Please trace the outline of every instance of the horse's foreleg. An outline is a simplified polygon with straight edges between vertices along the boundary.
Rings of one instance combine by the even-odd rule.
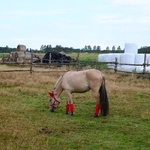
[[[70,108],[71,116],[75,115],[74,114],[74,104],[70,104]]]
[[[69,112],[70,105],[67,100],[66,109],[66,114],[70,113]]]
[[[74,104],[68,104],[67,102],[66,107],[66,114],[70,113],[68,112],[70,111],[72,116],[73,114],[74,116]]]
[[[74,105],[72,99],[72,95],[70,91],[67,90],[65,91],[68,97],[68,100],[66,106],[66,114],[70,113],[69,112],[69,110],[72,116],[74,115]]]

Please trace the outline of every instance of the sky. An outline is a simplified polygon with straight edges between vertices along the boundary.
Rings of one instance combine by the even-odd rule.
[[[60,45],[63,47],[83,48],[87,45],[94,46],[100,46],[102,50],[109,46],[110,50],[114,45],[116,48],[120,45],[123,50],[125,43],[136,43],[139,48],[146,46],[150,46],[150,0],[0,0],[0,47],[4,47],[7,46],[13,48],[17,47],[18,44],[24,44],[28,48],[36,49],[40,49],[41,45],[50,45],[54,48],[56,45]]]

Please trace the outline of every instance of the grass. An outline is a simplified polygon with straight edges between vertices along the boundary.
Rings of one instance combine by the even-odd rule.
[[[83,61],[88,60],[94,61],[98,61],[98,54],[96,53],[79,53],[79,59]],[[70,53],[66,55],[71,56],[71,58],[72,58],[76,59],[78,54],[76,53]]]
[[[97,61],[98,59],[98,54],[96,53],[80,53],[79,56],[80,59],[83,60],[93,60]],[[65,54],[69,56],[70,56],[75,59],[76,59],[77,55],[77,53],[68,53],[70,54]],[[0,58],[2,58],[4,56],[8,56],[8,53],[0,53]],[[38,54],[37,53],[37,55],[38,55]]]
[[[75,106],[75,116],[65,115],[65,105],[67,97],[64,92],[61,96],[61,107],[54,113],[49,112],[48,105],[48,92],[52,90],[55,83],[58,78],[62,73],[61,72],[41,73],[33,73],[32,75],[28,72],[20,73],[22,72],[4,73],[0,73],[0,146],[1,150],[22,150],[26,149],[35,150],[48,149],[56,150],[60,149],[65,150],[71,150],[75,149],[84,150],[107,150],[148,150],[150,146],[150,127],[149,129],[150,121],[150,80],[148,79],[137,78],[130,74],[123,74],[121,73],[115,74],[109,71],[105,71],[106,79],[106,83],[110,104],[110,114],[105,117],[94,118],[93,116],[95,104],[90,92],[79,94],[73,94],[73,98]]]
[[[101,69],[99,68],[104,69],[105,68],[106,69],[107,68],[107,64],[99,64],[95,62],[98,62],[98,53],[81,53],[79,54],[80,66],[82,68],[86,68],[84,67],[89,68],[94,68]],[[69,53],[68,55],[72,57],[70,58],[76,59],[76,58],[78,54],[76,53]]]
[[[10,54],[7,53],[0,53],[0,58],[6,57]]]
[[[3,53],[0,53],[0,58],[4,57],[3,56]]]

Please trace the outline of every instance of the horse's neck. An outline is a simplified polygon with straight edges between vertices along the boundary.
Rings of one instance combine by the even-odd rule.
[[[63,76],[59,77],[59,78],[56,82],[56,83],[54,87],[54,93],[57,98],[59,98],[59,97],[61,94],[63,90],[61,86],[62,82],[62,80]]]

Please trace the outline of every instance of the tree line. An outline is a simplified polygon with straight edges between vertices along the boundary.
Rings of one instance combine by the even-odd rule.
[[[80,53],[88,52],[89,53],[123,53],[124,51],[125,50],[120,48],[122,47],[118,46],[116,49],[114,45],[111,49],[107,46],[105,50],[101,50],[101,47],[99,46],[95,46],[91,47],[90,45],[85,45],[85,47],[81,49],[77,49],[70,47],[64,47],[60,45],[55,45],[57,46],[53,47],[50,45],[41,45],[40,50],[30,49],[32,48],[27,48],[27,51],[34,51],[36,53],[42,53],[51,52],[53,51],[58,52],[73,53],[73,52]],[[17,48],[11,48],[7,46],[5,47],[0,47],[0,53],[9,53],[17,50],[15,49]],[[149,47],[145,46],[146,47],[142,47],[138,49],[138,53],[150,53],[150,45]]]

